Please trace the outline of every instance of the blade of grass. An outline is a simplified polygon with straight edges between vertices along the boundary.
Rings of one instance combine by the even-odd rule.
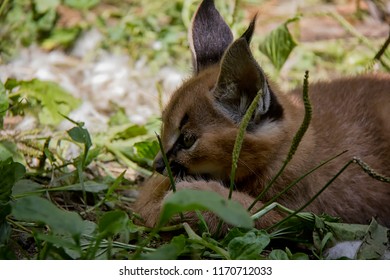
[[[231,259],[229,253],[225,250],[205,240],[195,233],[192,229],[187,223],[183,223],[184,228],[186,231],[191,242],[199,244],[203,246],[212,250],[223,257],[227,260]]]
[[[360,159],[356,157],[355,156],[352,160],[354,164],[355,163],[358,164],[363,170],[366,173],[371,177],[379,181],[387,183],[390,183],[390,177],[387,177],[378,173],[374,170],[367,164]]]
[[[321,163],[310,170],[303,175],[292,182],[284,189],[276,195],[270,200],[265,203],[262,208],[258,209],[260,210],[264,209],[266,207],[270,204],[272,203],[282,195],[292,188],[294,186],[304,178],[328,163],[344,154],[345,152],[346,154],[347,150],[340,153]]]
[[[303,88],[303,98],[305,113],[303,121],[301,125],[293,139],[288,155],[281,168],[264,189],[255,199],[251,205],[249,206],[248,211],[249,211],[255,206],[257,202],[261,200],[266,192],[270,189],[273,184],[277,179],[283,172],[287,165],[293,157],[299,145],[309,126],[311,120],[312,114],[312,108],[309,99],[308,88],[309,84],[308,83],[309,73],[307,70],[305,73]]]
[[[372,51],[376,52],[376,49],[368,39],[363,35],[351,24],[343,17],[338,13],[336,12],[327,12],[326,15],[328,15],[333,18],[349,33],[355,37],[362,43],[372,50]],[[378,60],[386,70],[390,71],[390,62],[388,57],[384,56],[381,55],[378,59]],[[385,52],[384,50],[383,53]]]
[[[234,184],[239,157],[243,142],[245,133],[250,120],[254,112],[258,105],[259,101],[263,94],[263,90],[261,89],[260,89],[247,110],[239,126],[239,131],[235,141],[232,157],[232,165],[230,177],[230,181],[229,194],[228,199],[231,199],[234,187]]]
[[[313,202],[320,194],[328,188],[331,183],[348,168],[348,166],[352,164],[354,160],[350,160],[349,162],[342,167],[338,173],[321,188],[311,199],[298,209],[291,214],[286,217],[277,223],[273,225],[266,229],[267,230],[271,230],[271,229],[279,226],[285,222],[289,219],[294,216],[300,212]]]
[[[175,180],[174,180],[170,166],[165,152],[164,150],[160,136],[156,133],[156,137],[157,137],[161,152],[163,160],[167,170],[169,179],[170,179],[171,185],[173,192],[176,192]]]

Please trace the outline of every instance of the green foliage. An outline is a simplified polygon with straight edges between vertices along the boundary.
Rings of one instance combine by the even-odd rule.
[[[26,171],[24,166],[22,164],[15,162],[13,162],[12,158],[9,158],[3,161],[0,161],[0,174],[2,174],[2,179],[0,182],[0,203],[4,205],[6,203],[10,200],[12,189],[15,183],[23,177]]]
[[[9,103],[8,99],[6,95],[6,90],[2,82],[0,80],[0,129],[3,128],[3,123],[4,117],[6,114],[7,108],[8,110]]]
[[[55,234],[69,234],[75,238],[79,238],[83,228],[83,223],[81,218],[76,212],[70,212],[59,209],[53,204],[47,200],[36,196],[27,196],[19,199],[11,203],[12,209],[12,214],[15,219],[19,220],[43,223],[49,226],[51,231]]]
[[[259,259],[261,254],[263,250],[270,242],[270,238],[268,234],[264,232],[260,231],[248,231],[244,236],[240,236],[233,239],[229,242],[228,246],[228,250],[232,259],[242,260],[249,259]]]
[[[71,33],[76,28],[70,28],[67,34],[68,38],[64,39],[65,35],[60,35],[60,29],[64,34],[69,29],[57,26],[58,16],[57,9],[61,1],[57,0],[36,0],[30,1],[20,0],[18,1],[3,1],[0,5],[3,15],[0,14],[0,21],[2,21],[0,28],[0,36],[3,38],[0,41],[0,60],[6,60],[12,57],[17,50],[23,46],[28,46],[36,42],[43,42],[52,37],[50,47],[58,46],[62,46],[66,47],[73,43],[79,34],[79,31]]]
[[[245,209],[238,202],[227,200],[214,192],[185,189],[174,193],[168,197],[164,202],[160,218],[160,225],[166,224],[172,216],[181,212],[199,210],[211,211],[220,217],[225,222],[232,225],[244,228],[250,228],[253,226],[253,222]]]
[[[72,8],[83,10],[81,9],[89,9],[99,4],[100,0],[65,0],[64,3],[66,5]]]
[[[11,99],[14,105],[22,100],[27,100],[27,103],[22,106],[25,112],[30,112],[38,116],[39,121],[43,125],[55,125],[60,123],[64,119],[60,114],[66,115],[79,106],[80,101],[74,97],[54,82],[42,81],[35,79],[28,81],[18,81],[14,79],[8,79],[5,84],[5,86],[8,91],[12,91]],[[18,109],[21,109],[19,105]]]
[[[160,247],[155,251],[141,256],[141,259],[150,260],[172,260],[176,259],[185,251],[186,247],[186,237],[183,235],[180,235],[173,237],[171,241],[169,243],[165,244]]]
[[[280,70],[285,63],[289,56],[292,50],[297,46],[296,42],[288,29],[287,25],[292,22],[299,20],[299,16],[294,18],[290,19],[267,35],[263,42],[259,45],[259,49],[269,58],[278,71]]]

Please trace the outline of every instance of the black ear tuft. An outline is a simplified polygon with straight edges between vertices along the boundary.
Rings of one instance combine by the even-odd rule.
[[[241,37],[241,38],[245,38],[248,44],[249,45],[252,38],[253,32],[254,34],[256,20],[257,18],[257,13],[252,20],[249,26],[242,36]]]
[[[232,43],[233,39],[232,32],[219,13],[216,9],[213,0],[204,0],[199,7],[192,20],[192,27],[189,33],[189,40],[192,52],[194,69],[196,73],[197,73],[211,65],[219,62],[228,46]]]

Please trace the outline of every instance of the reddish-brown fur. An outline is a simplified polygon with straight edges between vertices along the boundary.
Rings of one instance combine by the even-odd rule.
[[[263,200],[265,202],[282,190],[292,181],[320,163],[345,150],[349,151],[302,180],[288,192],[279,198],[278,202],[291,209],[297,209],[313,196],[350,160],[354,157],[360,158],[379,173],[390,176],[390,76],[381,75],[363,75],[326,82],[322,82],[310,85],[309,90],[313,113],[312,121],[295,155],[281,176],[266,194]],[[228,64],[229,57],[225,56],[220,64],[209,65],[183,84],[173,95],[163,113],[162,142],[171,162],[178,163],[186,169],[176,184],[178,190],[187,188],[214,191],[227,198],[228,192],[226,186],[229,180],[233,147],[238,131],[238,124],[216,105],[218,101],[215,92],[221,78],[221,64]],[[266,120],[256,126],[254,130],[246,132],[240,156],[235,183],[236,189],[232,198],[247,208],[279,169],[285,159],[293,138],[303,119],[304,111],[301,88],[285,94],[281,92],[271,83],[271,88],[283,110],[283,117],[273,120]],[[306,209],[320,214],[324,212],[336,216],[349,223],[368,223],[373,216],[381,223],[390,227],[390,185],[371,178],[356,165],[351,165]],[[147,226],[155,226],[163,200],[169,193],[169,179],[160,175],[154,175],[141,189],[139,197],[133,209],[140,214]],[[172,155],[168,152],[174,148],[180,134],[196,136],[196,142],[188,148],[176,150]],[[258,228],[269,226],[281,218],[281,214],[273,210],[255,223]],[[212,230],[217,226],[217,220],[214,215],[207,212],[205,218]],[[186,214],[191,223],[195,223],[194,214]],[[258,202],[252,212],[261,207],[262,203]],[[207,180],[200,179],[198,175],[207,175]]]

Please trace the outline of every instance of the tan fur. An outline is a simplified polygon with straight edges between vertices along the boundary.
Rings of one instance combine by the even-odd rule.
[[[310,126],[293,158],[282,175],[263,198],[264,203],[285,188],[288,184],[322,162],[346,150],[344,154],[305,178],[276,201],[291,209],[298,209],[313,196],[350,160],[354,157],[360,158],[379,173],[390,176],[390,77],[385,75],[363,75],[326,82],[312,83],[309,88],[310,97],[313,108],[313,116]],[[184,83],[173,95],[163,113],[162,140],[165,151],[170,151],[181,134],[197,135],[197,141],[188,149],[182,149],[170,156],[170,161],[175,161],[186,168],[186,175],[176,183],[178,190],[187,188],[205,190],[212,190],[227,198],[233,146],[238,132],[238,125],[217,108],[215,96],[211,93],[215,89],[220,73],[221,66],[217,64],[206,68]],[[271,84],[274,93],[283,109],[283,118],[277,121],[265,121],[252,131],[245,134],[237,171],[233,198],[247,208],[281,167],[290,147],[293,138],[302,122],[304,114],[301,88],[285,94],[280,92],[275,85]],[[390,227],[390,185],[373,179],[355,165],[350,165],[306,210],[319,214],[326,213],[339,217],[346,223],[368,223],[373,216],[381,223]],[[142,187],[138,201],[134,204],[134,210],[142,216],[147,227],[156,225],[163,199],[169,194],[169,180],[160,175],[155,175]],[[281,219],[282,214],[272,211],[255,223],[257,228],[266,227]],[[216,228],[217,220],[213,214],[206,213],[205,218],[212,230]],[[196,222],[195,216],[190,213],[186,215],[192,225]],[[208,173],[209,180],[197,179],[197,175]],[[264,205],[259,201],[252,212]],[[188,119],[181,128],[184,117]]]

